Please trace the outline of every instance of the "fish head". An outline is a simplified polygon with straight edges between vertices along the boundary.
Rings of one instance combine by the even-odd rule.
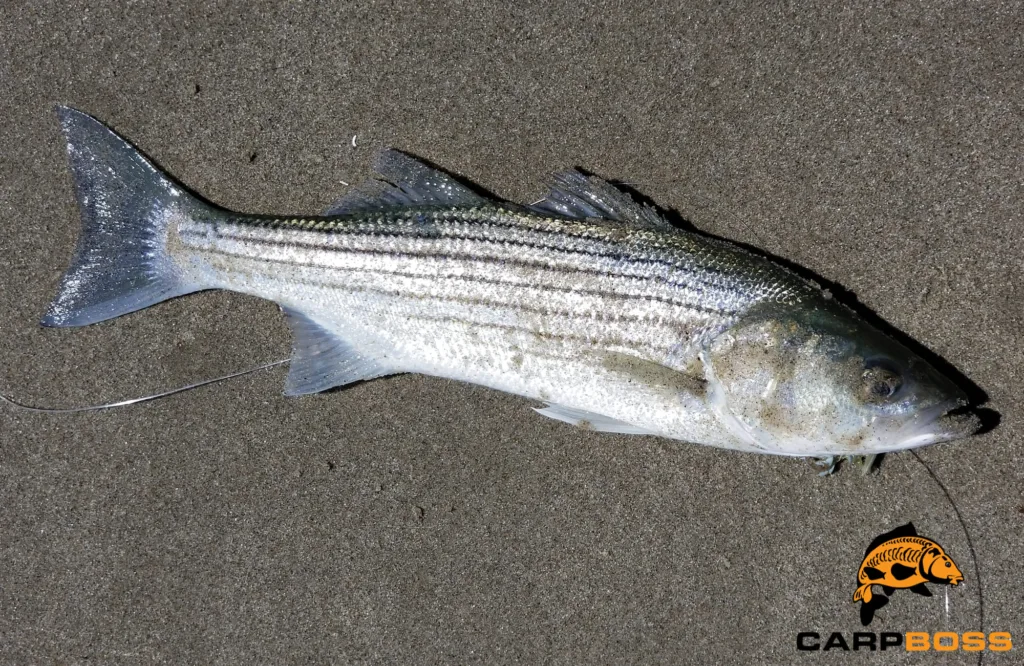
[[[926,550],[922,556],[921,569],[926,572],[929,578],[936,581],[956,585],[963,581],[964,576],[955,563],[937,544]]]
[[[977,416],[964,410],[968,403],[966,394],[919,356],[857,317],[851,310],[823,298],[819,303],[791,305],[773,304],[757,309],[714,338],[701,353],[710,407],[724,424],[750,447],[767,452],[802,456],[867,455],[905,449],[970,436],[981,426]]]

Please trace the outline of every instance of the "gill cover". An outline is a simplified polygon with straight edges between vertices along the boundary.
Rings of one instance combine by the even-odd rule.
[[[868,455],[967,436],[977,428],[977,418],[950,417],[948,412],[968,403],[963,392],[907,348],[866,323],[846,308],[823,298],[816,303],[788,305],[774,303],[759,306],[710,343],[700,354],[707,380],[710,406],[722,423],[752,450],[799,456],[842,455]]]

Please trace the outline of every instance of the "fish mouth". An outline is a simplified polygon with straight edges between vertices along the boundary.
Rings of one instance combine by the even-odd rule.
[[[907,434],[900,442],[899,447],[903,449],[966,438],[979,430],[982,426],[982,421],[969,405],[967,399],[958,397],[941,403],[920,412],[915,419],[902,429]]]
[[[962,576],[956,576],[958,577],[953,577],[949,579],[948,583],[952,586],[957,586],[960,582],[964,581]]]

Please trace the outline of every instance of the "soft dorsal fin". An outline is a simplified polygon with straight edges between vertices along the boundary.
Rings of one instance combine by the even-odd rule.
[[[381,178],[367,181],[355,187],[328,208],[324,214],[328,216],[348,215],[356,213],[379,212],[400,207],[415,206],[477,206],[488,203],[487,199],[477,194],[448,175],[402,152],[390,148],[379,152],[373,161],[373,169]]]
[[[553,173],[550,178],[549,192],[543,200],[530,206],[531,210],[544,213],[551,213],[574,218],[601,218],[619,221],[641,226],[661,228],[674,228],[670,223],[659,215],[654,208],[637,202],[628,194],[602,179],[595,176],[587,176],[575,169]]]
[[[536,412],[546,417],[565,422],[578,427],[599,432],[626,434],[636,434],[641,435],[654,433],[639,427],[602,415],[582,410],[549,403],[546,408],[533,408]]]
[[[865,557],[873,550],[880,545],[885,542],[895,538],[911,536],[918,536],[915,528],[911,521],[906,524],[897,527],[890,531],[875,538],[868,546],[865,552]]]
[[[293,350],[285,390],[285,395],[294,396],[319,392],[358,381],[363,381],[394,373],[382,358],[358,350],[307,315],[296,310],[283,307],[293,334]]]

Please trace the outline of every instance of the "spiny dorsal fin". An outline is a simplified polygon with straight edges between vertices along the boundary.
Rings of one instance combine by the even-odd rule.
[[[885,542],[895,538],[911,536],[918,536],[912,522],[908,522],[907,524],[897,527],[890,531],[875,538],[868,546],[865,552],[865,557],[873,550],[880,545]]]
[[[654,208],[637,202],[628,194],[602,179],[595,176],[587,176],[575,169],[553,173],[550,178],[549,192],[543,200],[528,207],[532,210],[543,213],[552,213],[573,218],[601,218],[619,221],[641,226],[668,228],[674,228],[670,223],[659,215]]]
[[[477,206],[488,203],[487,199],[475,193],[448,175],[408,155],[393,149],[379,151],[374,160],[373,169],[381,178],[367,181],[355,187],[328,208],[324,214],[328,216],[348,215],[356,213],[377,212],[408,206]]]

